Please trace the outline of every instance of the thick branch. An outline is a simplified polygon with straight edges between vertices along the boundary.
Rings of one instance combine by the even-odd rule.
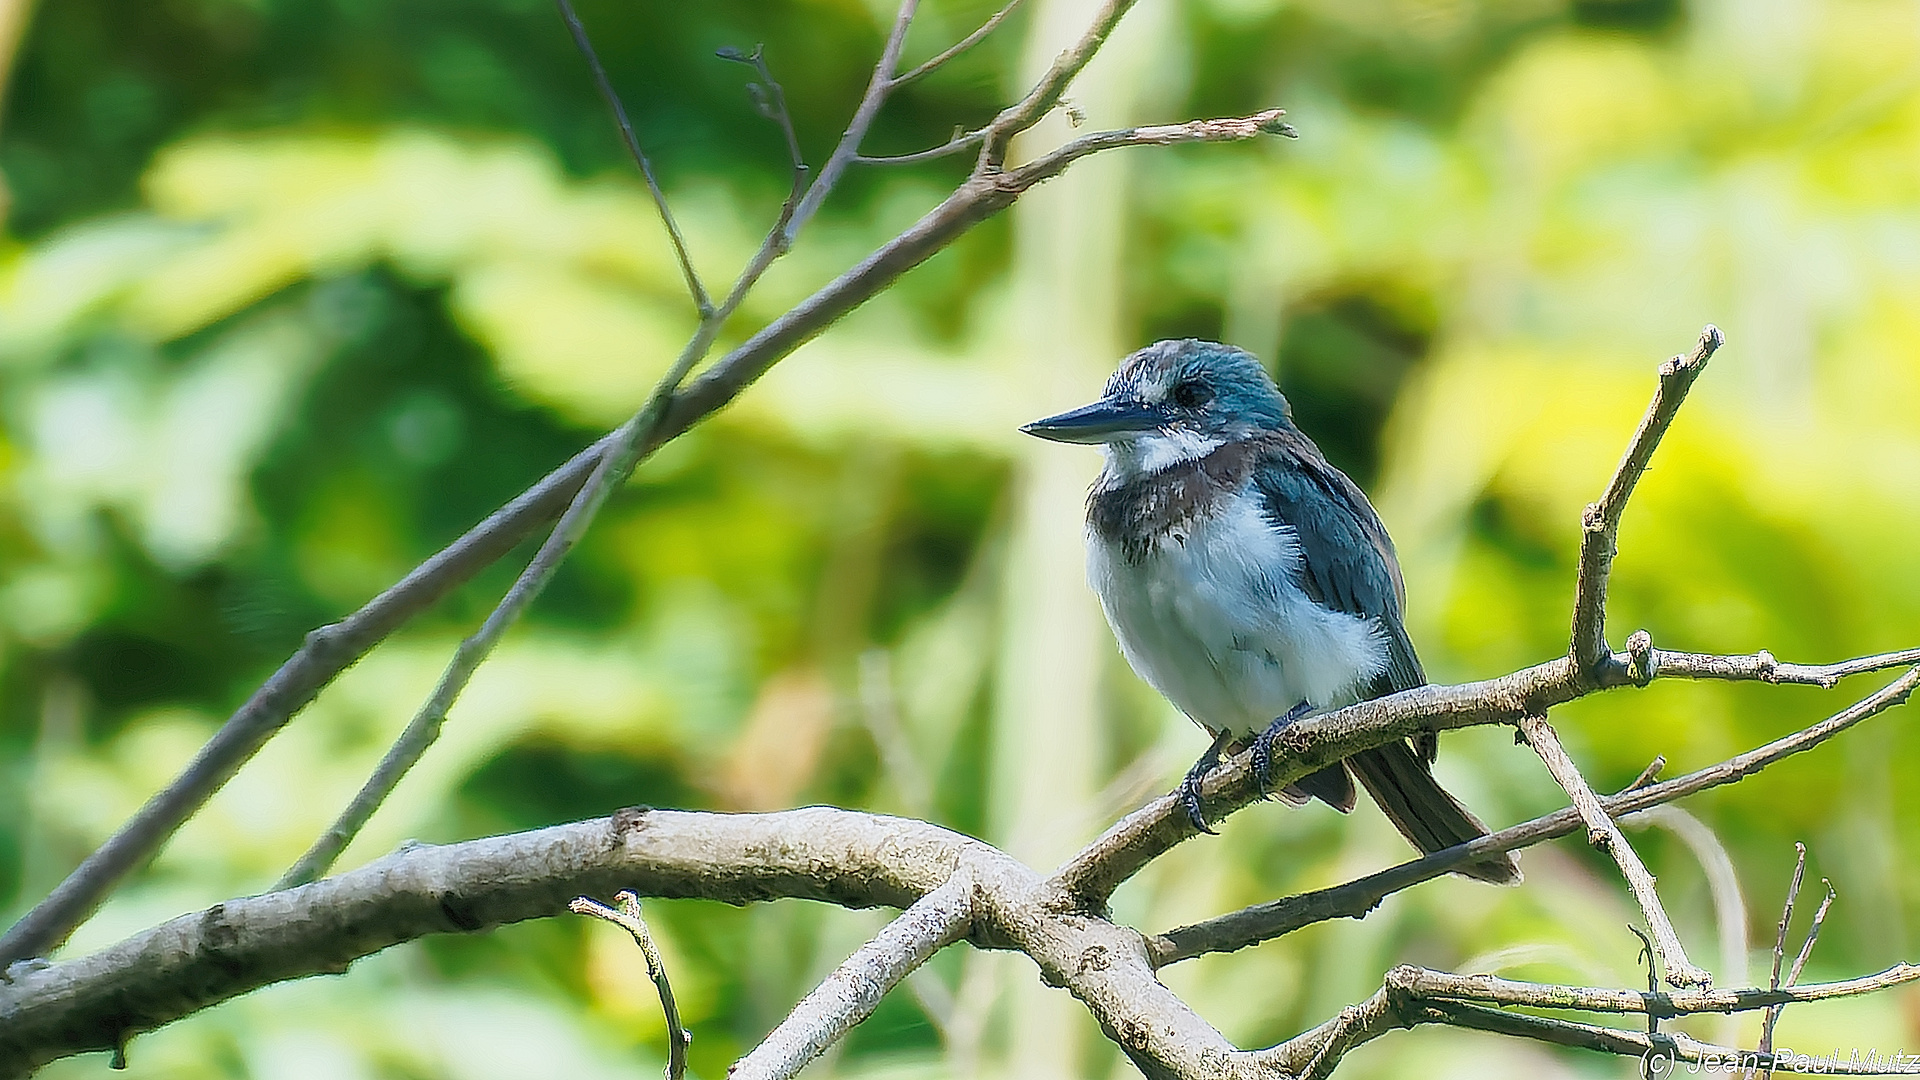
[[[1386,897],[1488,855],[1518,849],[1572,833],[1583,824],[1576,810],[1566,808],[1493,834],[1338,885],[1249,907],[1152,937],[1147,946],[1156,968],[1210,952],[1233,951],[1287,934],[1304,926],[1334,918],[1362,918]],[[1606,813],[1615,818],[1745,778],[1785,758],[1810,749],[1862,721],[1905,702],[1920,683],[1918,666],[1858,703],[1807,728],[1695,772],[1658,783],[1633,787],[1600,802]]]
[[[1567,795],[1587,830],[1588,842],[1608,853],[1614,860],[1648,924],[1668,982],[1675,987],[1708,986],[1712,977],[1689,961],[1684,948],[1658,896],[1653,877],[1566,752],[1550,724],[1541,716],[1526,716],[1517,723],[1520,732]]]
[[[1693,383],[1724,339],[1717,327],[1708,324],[1691,354],[1671,358],[1659,367],[1659,383],[1651,403],[1600,500],[1585,509],[1569,655],[1582,679],[1600,680],[1599,667],[1612,659],[1605,637],[1605,607],[1609,577],[1620,520],[1633,489]]]
[[[635,810],[592,821],[444,846],[413,845],[356,870],[291,890],[234,900],[178,918],[90,956],[24,972],[0,988],[0,1077],[16,1076],[58,1056],[119,1046],[130,1037],[264,985],[317,973],[345,971],[354,959],[426,934],[468,932],[565,911],[571,897],[628,890],[650,897],[700,897],[738,903],[785,897],[816,899],[850,907],[908,906],[950,879],[966,857],[1006,859],[984,844],[921,822],[823,807],[769,814],[735,815]]]
[[[941,949],[967,935],[973,918],[972,876],[962,868],[940,887],[922,897],[838,967],[751,1052],[728,1071],[729,1080],[787,1080],[873,1012],[881,998]]]

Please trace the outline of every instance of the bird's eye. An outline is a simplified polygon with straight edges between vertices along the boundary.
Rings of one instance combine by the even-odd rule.
[[[1190,409],[1202,407],[1210,401],[1213,395],[1211,389],[1203,382],[1195,380],[1178,383],[1172,390],[1171,399],[1179,407]]]

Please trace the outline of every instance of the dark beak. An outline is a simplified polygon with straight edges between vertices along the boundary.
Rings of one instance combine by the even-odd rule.
[[[1104,398],[1086,406],[1029,423],[1020,429],[1024,433],[1057,442],[1091,444],[1110,442],[1166,426],[1170,419],[1158,408],[1128,399]]]

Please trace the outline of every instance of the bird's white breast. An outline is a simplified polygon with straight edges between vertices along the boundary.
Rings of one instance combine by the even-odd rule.
[[[1386,642],[1376,621],[1326,609],[1314,603],[1298,586],[1301,555],[1291,528],[1274,525],[1262,514],[1258,500],[1245,490],[1219,498],[1210,509],[1155,541],[1141,558],[1129,562],[1121,548],[1088,529],[1088,576],[1126,658],[1137,673],[1201,725],[1212,731],[1256,732],[1302,700],[1324,709],[1353,700],[1361,686],[1386,667]]]

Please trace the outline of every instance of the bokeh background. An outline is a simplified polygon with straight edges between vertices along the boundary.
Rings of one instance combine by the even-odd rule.
[[[1272,363],[1304,427],[1371,492],[1401,546],[1414,637],[1435,679],[1484,678],[1563,649],[1580,507],[1600,489],[1651,390],[1653,367],[1715,321],[1729,336],[1628,511],[1613,591],[1614,640],[1643,625],[1665,646],[1821,661],[1920,642],[1920,7],[1908,0],[1146,0],[1025,153],[1090,127],[1287,107],[1300,140],[1105,155],[1028,197],[786,361],[731,409],[648,461],[454,711],[443,739],[346,855],[356,865],[411,839],[440,842],[652,805],[753,810],[820,802],[926,816],[1048,865],[1178,776],[1205,739],[1127,671],[1081,581],[1078,516],[1095,453],[1020,439],[1018,423],[1091,398],[1118,355],[1161,336],[1223,337]],[[350,610],[630,411],[693,324],[661,231],[552,6],[538,0],[0,0],[0,168],[8,198],[0,241],[0,917],[21,913],[165,780],[310,628]],[[337,977],[270,988],[134,1042],[131,1075],[301,1078],[657,1076],[665,1035],[637,953],[613,927],[564,918],[394,948]],[[1900,711],[1736,787],[1696,797],[1637,834],[1692,950],[1728,986],[1762,980],[1796,839],[1840,892],[1808,977],[1847,977],[1911,957],[1920,903],[1920,738]],[[891,12],[880,0],[579,3],[711,281],[743,263],[787,185],[783,146],[714,49],[764,42],[810,160],[822,161],[860,94]],[[1638,985],[1631,907],[1606,861],[1571,840],[1526,853],[1523,889],[1441,880],[1388,900],[1373,916],[1169,969],[1165,979],[1242,1045],[1275,1042],[1361,998],[1396,961],[1586,983]],[[68,955],[273,880],[343,804],[514,571],[503,565],[411,625],[331,687],[73,941]],[[1131,1069],[1025,958],[949,950],[809,1075],[1108,1077]],[[885,917],[807,905],[649,904],[691,1030],[694,1072],[714,1078]],[[1115,898],[1118,915],[1151,931],[1391,864],[1409,853],[1377,812],[1267,807],[1169,855]],[[1871,688],[1857,679],[1837,691],[1673,683],[1577,703],[1554,717],[1597,787],[1624,785],[1658,752],[1685,771],[1796,728]],[[890,103],[867,151],[913,151],[992,115],[1085,21],[1087,0],[1033,0],[991,42]],[[931,206],[966,169],[965,159],[854,174],[728,332],[737,341]],[[1621,1076],[1631,1063],[1426,1029],[1358,1050],[1343,1076]],[[1492,729],[1448,736],[1439,774],[1496,825],[1553,809],[1562,799],[1530,754]],[[1787,1011],[1778,1042],[1799,1050],[1920,1048],[1920,996],[1906,992]],[[930,0],[908,49],[927,57],[991,12],[982,0]],[[1752,1045],[1756,1023],[1708,1018],[1683,1027]],[[98,1055],[48,1068],[51,1078],[100,1075]]]

